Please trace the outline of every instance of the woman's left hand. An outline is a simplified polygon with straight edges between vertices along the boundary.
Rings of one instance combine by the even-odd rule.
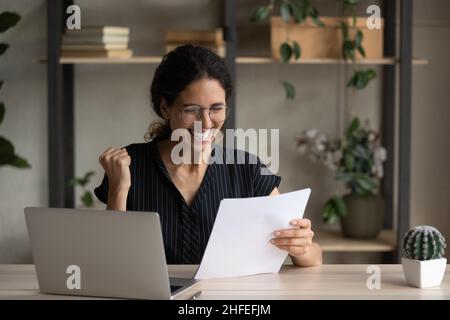
[[[283,229],[277,230],[273,232],[274,237],[270,242],[279,248],[288,252],[292,256],[301,256],[307,253],[311,247],[314,233],[311,229],[311,221],[308,219],[295,219],[289,223],[294,227],[287,229]]]

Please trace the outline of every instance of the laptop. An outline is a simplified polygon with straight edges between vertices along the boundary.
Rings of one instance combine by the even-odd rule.
[[[156,212],[143,212],[81,209],[48,208],[28,207],[24,210],[40,291],[44,293],[70,295],[122,298],[147,299],[172,299],[197,283],[193,278],[169,278],[159,216]]]

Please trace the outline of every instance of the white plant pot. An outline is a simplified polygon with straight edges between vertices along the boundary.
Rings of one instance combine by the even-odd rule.
[[[410,259],[406,258],[402,258],[402,264],[403,272],[405,276],[407,283],[413,286],[421,288],[439,286],[441,283],[445,273],[447,263],[447,259],[445,258],[430,260],[423,261]]]

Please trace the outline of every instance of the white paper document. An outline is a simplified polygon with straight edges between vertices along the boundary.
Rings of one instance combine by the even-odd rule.
[[[288,253],[269,243],[274,236],[273,232],[279,229],[294,228],[289,224],[292,219],[302,218],[311,190],[310,188],[279,195],[249,198],[225,199],[221,201],[212,232],[199,268],[194,279],[204,279],[240,276],[262,273],[278,273]]]

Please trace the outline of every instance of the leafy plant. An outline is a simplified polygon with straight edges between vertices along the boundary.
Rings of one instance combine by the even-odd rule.
[[[319,133],[317,129],[305,130],[297,140],[300,153],[309,153],[313,160],[321,162],[336,172],[335,179],[344,183],[351,194],[366,195],[373,195],[378,193],[378,185],[379,181],[383,176],[383,168],[382,164],[386,159],[386,151],[383,147],[379,145],[379,135],[374,131],[369,128],[368,121],[362,126],[358,118],[354,118],[346,130],[344,138],[340,140],[330,140],[323,134]],[[347,209],[342,197],[338,195],[335,195],[325,203],[322,214],[324,220],[331,223],[346,214]]]
[[[91,192],[86,187],[87,185],[90,181],[91,177],[95,175],[95,171],[89,171],[82,177],[76,177],[70,180],[69,179],[68,185],[71,186],[78,186],[82,188],[83,192],[80,198],[85,207],[92,207],[94,204],[93,196]]]
[[[9,140],[2,136],[0,136],[0,166],[10,165],[17,168],[29,168],[31,167],[27,160],[16,154],[14,146]],[[11,12],[2,12],[0,15],[0,33],[4,32],[16,25],[20,19],[20,17],[18,14]],[[3,121],[5,116],[6,111],[5,104],[2,102],[0,102],[0,125]],[[3,55],[9,47],[9,45],[5,43],[0,43],[0,55]],[[0,80],[0,89],[4,82]]]
[[[273,14],[279,14],[286,23],[293,21],[297,24],[301,23],[310,17],[315,24],[320,27],[324,26],[323,22],[320,20],[318,10],[312,5],[310,0],[271,0],[269,5],[257,7],[250,16],[250,22],[257,22],[264,21]],[[301,55],[301,47],[299,43],[290,39],[287,35],[287,39],[281,44],[279,49],[282,62],[287,63],[293,58],[296,60],[300,59]],[[293,100],[295,97],[295,87],[288,81],[282,81],[287,100]]]
[[[352,60],[353,65],[355,68],[356,52],[359,52],[363,57],[367,57],[363,45],[363,32],[356,27],[356,6],[360,0],[343,0],[344,12],[349,11],[351,12],[352,20],[352,24],[351,28],[354,29],[355,34],[353,40],[350,36],[348,21],[343,20],[340,25],[343,39],[342,52],[344,59],[348,60],[348,59]],[[376,78],[376,71],[370,68],[365,70],[355,70],[354,74],[348,82],[346,87],[352,87],[356,89],[364,89],[372,79]]]

